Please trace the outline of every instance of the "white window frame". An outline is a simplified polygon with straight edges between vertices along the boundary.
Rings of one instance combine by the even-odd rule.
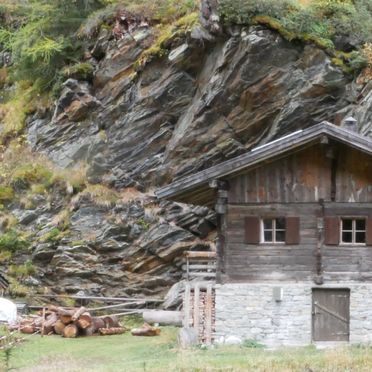
[[[260,224],[261,228],[260,235],[260,240],[261,244],[270,244],[283,245],[287,242],[285,242],[285,237],[283,241],[276,241],[276,232],[279,231],[283,231],[285,236],[286,230],[286,228],[281,229],[277,229],[276,226],[276,220],[280,218],[286,219],[284,218],[286,217],[269,217],[265,218],[261,218]],[[265,231],[271,231],[272,233],[272,241],[266,241],[264,235]],[[272,229],[265,229],[264,226],[264,221],[267,220],[271,220],[272,222]]]
[[[367,222],[367,221],[366,217],[365,217],[359,216],[361,217],[341,217],[340,220],[340,245],[357,246],[366,246]],[[343,234],[343,232],[351,232],[352,234],[352,242],[345,242],[342,240]],[[364,232],[365,236],[365,242],[356,242],[356,233],[358,232]],[[343,227],[343,221],[345,220],[351,220],[352,222],[352,229],[350,230],[344,230]],[[356,221],[359,220],[364,220],[365,222],[365,226],[364,230],[356,230]]]

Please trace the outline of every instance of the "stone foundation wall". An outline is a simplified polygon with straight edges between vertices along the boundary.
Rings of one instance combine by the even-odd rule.
[[[216,284],[216,342],[222,342],[230,336],[236,336],[243,340],[255,340],[268,346],[278,346],[282,345],[293,346],[309,345],[312,341],[312,289],[317,287],[312,283],[296,283],[292,284],[282,283],[269,284],[265,283],[231,283],[229,284]],[[341,284],[324,285],[320,288],[350,288],[350,342],[356,343],[363,342],[372,342],[372,284],[341,283]],[[277,302],[274,298],[274,288],[282,288],[283,292],[282,300]]]

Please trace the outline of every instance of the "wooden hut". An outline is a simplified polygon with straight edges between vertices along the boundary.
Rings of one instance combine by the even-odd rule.
[[[159,198],[180,202],[214,207],[218,215],[217,270],[215,290],[215,339],[222,341],[232,336],[241,340],[252,339],[270,346],[287,345],[304,345],[313,342],[372,342],[372,140],[349,129],[338,127],[325,122],[261,145],[242,155],[176,181],[156,191]]]

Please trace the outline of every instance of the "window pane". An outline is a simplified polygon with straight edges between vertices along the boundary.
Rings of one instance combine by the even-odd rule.
[[[285,231],[276,231],[276,242],[284,242],[285,240]]]
[[[366,239],[365,232],[356,232],[356,243],[365,243],[366,241]]]
[[[273,227],[273,220],[271,219],[264,219],[263,221],[264,225],[264,229],[272,229]]]
[[[342,241],[346,243],[352,243],[352,232],[342,232]]]
[[[265,231],[264,234],[264,241],[267,242],[272,242],[273,240],[273,238],[272,231]]]
[[[365,231],[366,227],[366,221],[363,219],[357,219],[356,222],[356,230],[360,230]]]
[[[343,219],[342,222],[342,230],[352,230],[352,220],[350,219]]]
[[[276,221],[276,229],[285,229],[285,218],[277,218]]]

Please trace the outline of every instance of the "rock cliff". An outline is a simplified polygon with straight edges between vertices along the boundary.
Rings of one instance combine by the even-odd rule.
[[[154,28],[140,23],[118,38],[109,30],[103,28],[86,52],[86,61],[95,67],[93,75],[85,81],[72,77],[66,81],[53,109],[36,113],[27,119],[26,137],[33,152],[45,155],[56,167],[70,169],[85,168],[91,187],[79,193],[57,184],[49,194],[35,196],[31,207],[14,202],[9,208],[18,221],[20,231],[28,233],[31,243],[29,250],[16,254],[13,262],[20,264],[31,258],[37,271],[24,280],[24,284],[37,287],[46,286],[57,292],[75,293],[83,288],[89,294],[118,295],[145,293],[152,294],[163,292],[181,278],[182,251],[193,249],[208,249],[214,244],[216,219],[214,213],[206,208],[159,201],[154,197],[154,189],[184,175],[190,174],[246,152],[253,146],[267,142],[301,128],[309,127],[323,120],[341,124],[344,118],[351,115],[357,119],[361,133],[372,136],[372,83],[355,76],[346,75],[340,68],[332,64],[331,57],[324,51],[309,43],[287,41],[277,32],[261,26],[222,28],[213,9],[213,3],[203,2],[201,19],[185,32],[169,38],[164,46],[165,52],[138,65],[138,60],[154,39]],[[102,184],[113,193],[113,198],[102,198]],[[59,227],[68,218],[66,230]]]

